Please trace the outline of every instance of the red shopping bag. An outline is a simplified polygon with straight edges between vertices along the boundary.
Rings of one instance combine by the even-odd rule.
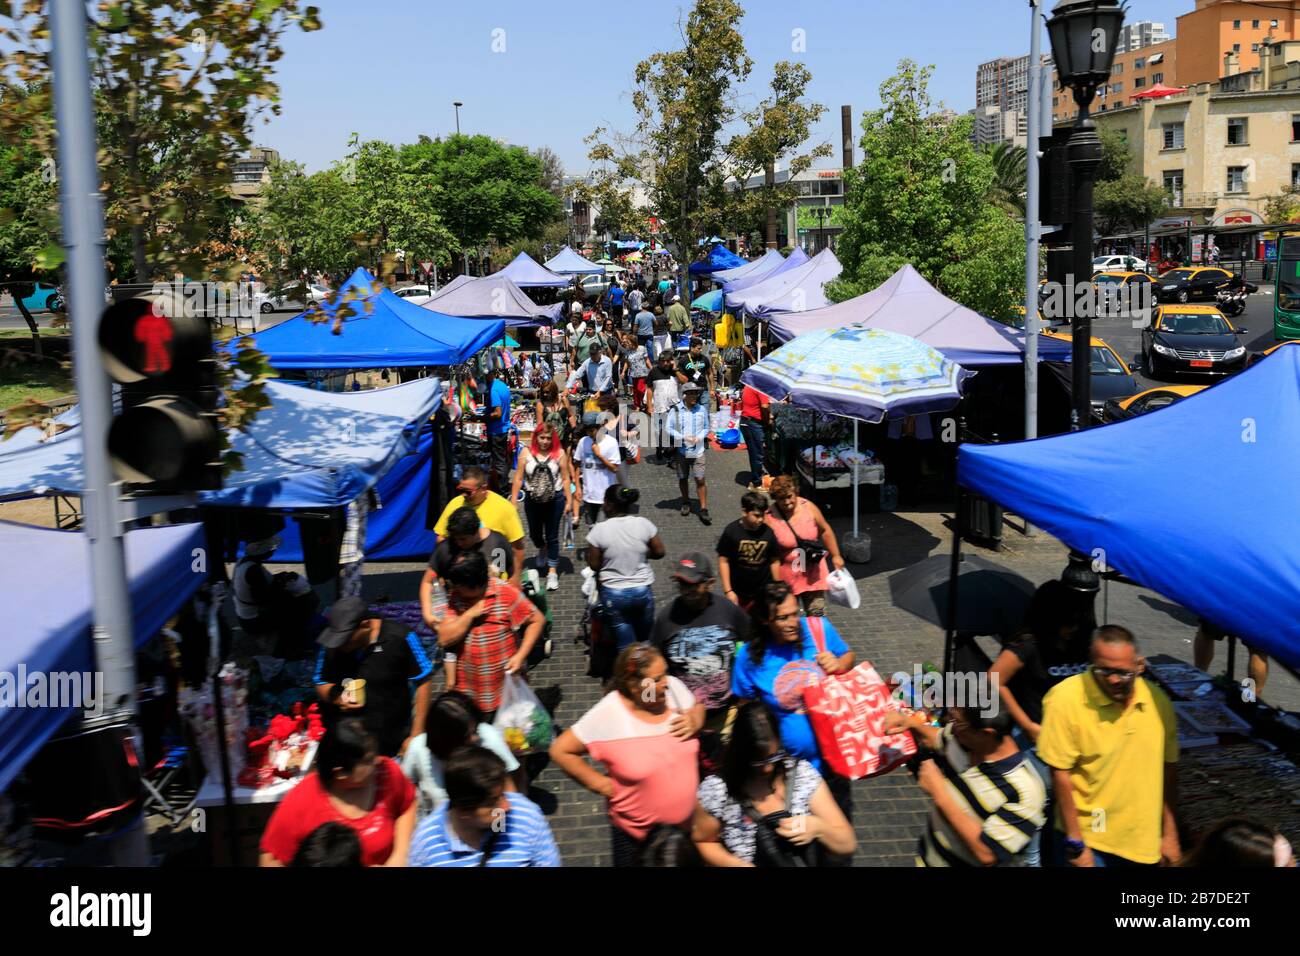
[[[871,663],[863,662],[846,673],[825,676],[818,682],[805,687],[803,693],[804,705],[825,762],[835,773],[853,780],[880,775],[897,767],[917,752],[917,746],[911,734],[886,734],[883,728],[884,715],[901,709],[901,703],[892,699],[890,691]],[[819,654],[826,650],[822,618],[811,617],[807,620]]]

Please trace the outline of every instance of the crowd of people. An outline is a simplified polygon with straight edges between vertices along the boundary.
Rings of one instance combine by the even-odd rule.
[[[637,510],[640,496],[630,468],[640,457],[615,409],[620,396],[665,417],[656,461],[674,467],[686,518],[694,486],[700,522],[710,525],[706,471],[711,402],[723,374],[698,337],[660,347],[660,329],[681,340],[691,335],[691,318],[668,286],[647,291],[645,283],[612,284],[605,312],[571,310],[566,328],[570,373],[538,390],[535,431],[501,475],[468,466],[435,529],[439,540],[419,585],[422,613],[441,650],[446,691],[434,697],[431,657],[414,634],[373,614],[358,596],[336,601],[321,637],[315,679],[327,726],[313,770],[278,807],[261,841],[263,865],[560,866],[563,860],[544,814],[528,796],[528,767],[494,725],[509,678],[524,677],[547,618],[520,582],[529,565],[522,512],[545,590],[559,590],[563,527],[586,528],[576,562],[589,578],[589,613],[613,648],[602,698],[549,744],[550,762],[605,802],[615,866],[845,866],[856,851],[852,782],[832,769],[804,706],[805,688],[855,669],[859,659],[826,615],[829,577],[846,565],[826,516],[790,476],[768,476],[762,449],[771,414],[763,397],[747,391],[741,408],[751,482],[710,553],[691,550],[669,556],[668,535]],[[931,809],[915,853],[924,866],[1295,865],[1283,836],[1246,819],[1224,821],[1187,853],[1176,824],[1178,743],[1172,706],[1161,690],[1141,677],[1145,665],[1134,634],[1117,625],[1096,626],[1090,599],[1053,580],[1036,591],[1021,626],[990,666],[1001,695],[992,711],[953,703],[943,715],[904,708],[885,718],[890,733],[913,735],[919,751],[908,767]],[[665,561],[676,592],[669,602],[655,601],[656,563]],[[487,418],[511,404],[490,385]]]

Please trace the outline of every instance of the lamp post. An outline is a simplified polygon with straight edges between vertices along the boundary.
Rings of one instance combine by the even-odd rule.
[[[1091,279],[1094,179],[1102,157],[1100,138],[1088,110],[1099,88],[1108,83],[1118,35],[1124,19],[1124,8],[1113,0],[1059,0],[1047,24],[1054,61],[1063,86],[1070,87],[1079,112],[1068,146],[1070,169],[1074,282],[1087,282]],[[1087,314],[1072,316],[1072,385],[1074,400],[1072,427],[1076,431],[1090,426],[1092,416],[1090,370],[1091,316]]]
[[[461,131],[460,132],[459,116],[459,110],[464,104],[460,101],[454,101],[453,105],[455,109],[456,129],[457,135],[459,138]]]

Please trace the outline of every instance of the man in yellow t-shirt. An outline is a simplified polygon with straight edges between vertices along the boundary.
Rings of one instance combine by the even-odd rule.
[[[1176,862],[1181,852],[1173,811],[1176,800],[1177,731],[1173,708],[1163,691],[1139,677],[1145,666],[1131,631],[1110,624],[1097,630],[1091,642],[1089,671],[1062,680],[1044,697],[1042,726],[1037,742],[1038,757],[1051,768],[1057,812],[1054,854],[1058,862],[1078,866],[1129,866]]]
[[[510,501],[489,489],[487,476],[480,467],[471,466],[464,469],[457,490],[462,493],[449,502],[436,523],[434,530],[440,540],[447,537],[449,520],[452,514],[461,507],[469,507],[475,510],[483,526],[502,535],[511,545],[514,553],[512,583],[518,586],[525,559],[524,531],[517,509]]]

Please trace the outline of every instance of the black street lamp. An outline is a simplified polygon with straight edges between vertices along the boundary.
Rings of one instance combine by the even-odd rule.
[[[1092,273],[1094,204],[1093,199],[1095,174],[1102,157],[1100,138],[1088,110],[1099,88],[1109,82],[1116,45],[1124,18],[1124,7],[1113,0],[1060,0],[1047,23],[1054,61],[1062,86],[1071,88],[1079,113],[1067,147],[1070,169],[1074,282],[1090,282]],[[1090,378],[1091,310],[1082,310],[1090,314],[1072,316],[1072,384],[1074,399],[1072,426],[1075,430],[1089,427],[1092,415]]]
[[[455,109],[456,129],[458,138],[460,135],[459,110],[464,104],[460,101],[455,101],[453,105]]]

